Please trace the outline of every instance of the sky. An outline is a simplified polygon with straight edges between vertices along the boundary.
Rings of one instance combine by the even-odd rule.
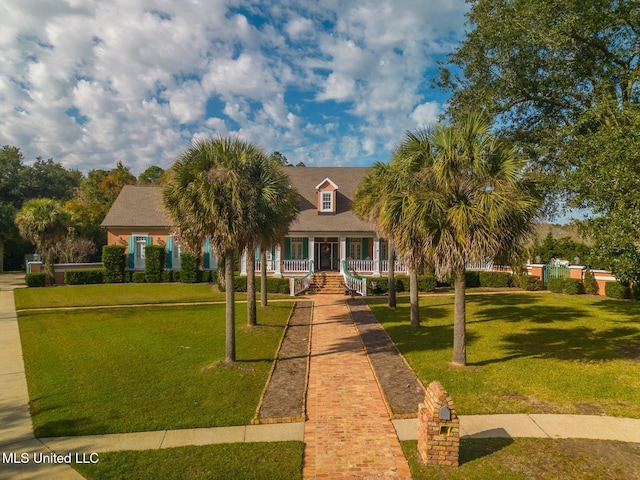
[[[292,163],[302,162],[308,166],[364,166],[387,160],[406,131],[431,126],[443,112],[448,98],[431,87],[437,72],[437,61],[445,59],[464,37],[466,4],[464,0],[283,0],[279,1],[199,0],[0,0],[0,145],[19,146],[28,165],[39,156],[85,172],[97,168],[112,168],[121,160],[136,176],[153,164],[167,169],[194,138],[232,135],[261,146],[268,152],[279,151]]]

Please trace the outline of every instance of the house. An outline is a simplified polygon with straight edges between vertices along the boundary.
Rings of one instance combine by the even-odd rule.
[[[355,273],[368,276],[386,275],[388,271],[388,246],[386,241],[378,236],[370,223],[359,219],[351,209],[352,200],[358,186],[371,169],[362,167],[286,167],[292,183],[299,193],[300,212],[292,224],[288,233],[280,243],[271,246],[266,253],[268,274],[276,277],[289,276],[299,276],[318,271],[339,274]],[[129,270],[144,270],[144,246],[150,244],[165,244],[167,255],[167,269],[179,269],[179,246],[171,234],[171,225],[162,203],[162,187],[152,186],[125,186],[102,223],[108,234],[108,243],[127,245],[128,265]],[[206,239],[203,248],[205,269],[216,268],[216,260]],[[246,251],[241,258],[241,274],[246,274]],[[406,271],[401,262],[395,261],[395,268],[397,272]],[[254,254],[257,261],[256,270],[261,270],[259,249]]]

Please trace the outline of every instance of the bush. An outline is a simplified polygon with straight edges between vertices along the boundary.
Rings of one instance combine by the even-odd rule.
[[[166,270],[161,273],[161,281],[164,283],[172,282],[173,280],[172,272],[170,270]]]
[[[132,281],[132,272],[128,271],[125,271],[123,277],[123,282],[126,283],[131,283]]]
[[[145,248],[145,281],[151,283],[156,283],[161,281],[161,275],[164,269],[166,256],[165,247],[160,245],[147,245]]]
[[[486,272],[484,271],[479,273],[479,283],[481,287],[501,288],[508,287],[512,286],[512,274],[505,272]]]
[[[179,278],[182,283],[196,283],[198,280],[198,273],[199,257],[200,256],[186,253],[181,253],[180,257],[181,261],[181,268]]]
[[[520,278],[520,288],[530,291],[537,291],[542,289],[542,285],[539,277],[530,275],[522,275]]]
[[[137,271],[132,273],[132,282],[135,283],[144,283],[146,278],[146,273],[142,271]]]
[[[437,281],[433,275],[418,275],[418,290],[421,292],[431,292],[435,291],[437,285]]]
[[[69,270],[64,273],[64,283],[67,285],[96,284],[103,283],[103,269],[87,269],[83,270]]]
[[[32,273],[27,273],[25,276],[25,282],[28,287],[44,287],[46,284],[46,274],[43,272],[34,272]]]
[[[564,289],[565,293],[570,295],[583,294],[585,293],[585,289],[582,280],[575,278],[566,278],[564,282]]]
[[[171,275],[172,281],[176,282],[180,282],[181,280],[181,271],[179,270],[173,270],[172,272],[171,270]]]
[[[565,285],[565,279],[563,278],[549,278],[547,282],[547,289],[552,292],[555,293],[562,293],[564,289]]]
[[[125,251],[126,247],[122,245],[108,245],[103,247],[102,252],[103,274],[103,279],[105,283],[120,283],[124,281],[124,278],[126,262]]]
[[[465,273],[465,284],[467,288],[476,288],[480,286],[479,273],[481,272],[475,271],[468,271],[466,272]],[[455,280],[455,277],[452,279]]]
[[[597,282],[593,276],[589,267],[587,267],[584,273],[583,283],[584,285],[585,293],[591,295],[598,295],[599,291],[599,287]]]
[[[605,295],[608,297],[618,299],[624,299],[629,298],[630,294],[630,290],[628,286],[616,281],[609,281],[605,283]]]

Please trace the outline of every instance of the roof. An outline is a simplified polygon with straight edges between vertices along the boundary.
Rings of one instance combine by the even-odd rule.
[[[286,167],[285,171],[291,179],[291,183],[299,191],[300,213],[291,226],[290,231],[299,233],[312,232],[375,232],[368,222],[360,220],[351,210],[351,202],[358,186],[371,169],[366,167]],[[162,201],[162,186],[125,186],[102,223],[103,227],[111,228],[120,227],[126,228],[143,227],[170,227],[171,223],[165,211]],[[316,187],[327,179],[339,186],[337,192],[336,213],[319,213],[317,207],[317,194]]]
[[[157,186],[137,185],[125,185],[121,191],[101,224],[102,227],[159,227],[168,228],[172,225],[163,206],[162,195],[162,187]]]

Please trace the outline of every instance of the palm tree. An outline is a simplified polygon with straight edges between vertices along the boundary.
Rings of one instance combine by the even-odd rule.
[[[247,214],[247,224],[251,226],[251,238],[247,246],[247,323],[249,327],[256,324],[255,265],[255,247],[260,245],[262,254],[265,248],[278,241],[286,234],[292,221],[296,218],[299,210],[298,192],[291,186],[291,180],[286,173],[279,158],[265,155],[255,156],[255,161],[251,163],[249,176],[252,187],[252,196],[253,204],[245,210]],[[263,304],[266,303],[267,294],[266,289],[266,261],[262,266],[261,276],[265,279],[261,286]]]
[[[70,215],[62,206],[60,202],[52,199],[41,198],[28,200],[17,213],[15,218],[15,222],[21,235],[35,245],[43,260],[50,278],[53,279],[53,259],[51,254],[54,245],[64,237],[70,222]]]
[[[214,137],[216,138],[195,140],[191,147],[182,152],[169,171],[167,184],[164,189],[164,202],[170,217],[182,239],[193,245],[208,236],[215,252],[224,256],[225,261],[226,307],[226,335],[225,362],[235,362],[235,316],[234,261],[236,252],[241,251],[251,242],[255,235],[255,213],[248,208],[254,205],[254,186],[250,183],[253,164],[265,153],[259,148],[236,138]]]
[[[515,254],[523,239],[532,233],[533,223],[540,203],[532,184],[525,179],[523,160],[514,149],[492,135],[489,130],[490,126],[481,113],[475,113],[452,125],[439,125],[428,131],[421,131],[408,135],[409,156],[414,155],[426,160],[417,180],[422,187],[408,198],[407,210],[422,233],[427,253],[434,263],[436,274],[441,279],[453,274],[455,287],[453,363],[466,365],[466,320],[465,283],[466,265],[501,255],[507,257]]]

